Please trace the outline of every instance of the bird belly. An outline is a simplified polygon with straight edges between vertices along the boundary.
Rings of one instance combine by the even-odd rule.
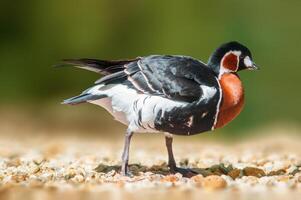
[[[116,120],[126,125],[130,124],[129,123],[128,121],[125,113],[121,111],[116,111],[113,109],[111,101],[112,101],[111,98],[106,98],[97,100],[93,101],[90,101],[90,103],[100,106],[106,109],[115,119]]]
[[[163,97],[158,96],[146,95],[141,95],[139,99],[134,103],[133,108],[136,112],[137,114],[136,121],[135,121],[139,126],[139,132],[164,132],[164,130],[158,129],[156,127],[155,123],[158,118],[163,118],[164,114],[170,111],[175,108],[179,108],[184,106],[187,104],[183,102],[174,101]]]
[[[224,126],[234,119],[234,118],[238,116],[242,109],[244,104],[244,93],[242,84],[237,74],[229,73],[231,74],[224,74],[220,79],[220,84],[222,92],[222,101],[219,110],[216,124],[215,124],[214,128],[219,128]]]
[[[130,88],[125,85],[120,84],[110,87],[106,87],[109,89],[103,90],[98,90],[97,94],[103,94],[109,96],[106,98],[100,99],[93,101],[89,101],[89,103],[95,104],[100,106],[104,108],[118,121],[126,125],[128,125],[128,129],[134,132],[158,132],[161,130],[156,130],[154,126],[154,122],[159,112],[163,112],[168,111],[177,106],[182,105],[182,103],[175,102],[171,100],[162,97],[139,93],[135,90]]]

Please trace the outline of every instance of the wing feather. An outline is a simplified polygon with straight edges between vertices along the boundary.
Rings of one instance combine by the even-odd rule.
[[[216,80],[210,69],[204,64],[190,57],[178,56],[149,56],[140,59],[134,64],[127,65],[126,71],[128,76],[134,79],[135,83],[133,85],[137,88],[143,88],[144,92],[156,95],[160,95],[175,100],[191,102],[195,101],[201,97],[203,93],[201,86],[201,84],[212,86],[216,86]]]
[[[171,99],[180,101],[191,102],[198,100],[204,93],[204,92],[201,86],[204,85],[209,87],[218,85],[216,78],[212,70],[207,67],[207,65],[197,60],[190,57],[182,56],[158,55],[152,55],[154,56],[140,57],[132,60],[108,61],[92,59],[79,59],[65,60],[65,63],[77,65],[82,68],[104,74],[105,76],[97,80],[94,84],[126,84],[135,89],[141,93],[156,95],[159,95]]]

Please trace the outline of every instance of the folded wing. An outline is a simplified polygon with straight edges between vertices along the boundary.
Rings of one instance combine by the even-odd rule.
[[[94,83],[98,85],[119,84],[125,84],[141,93],[163,96],[163,97],[179,101],[192,102],[200,99],[204,92],[201,86],[204,85],[211,87],[212,86],[216,86],[216,79],[211,70],[203,63],[190,57],[185,56],[153,55],[152,56],[142,57],[130,60],[112,61],[108,61],[92,59],[70,59],[63,61],[68,64],[69,64],[105,75]]]
[[[203,93],[201,85],[212,86],[216,86],[216,80],[210,69],[203,63],[190,57],[180,56],[159,56],[155,55],[153,56],[144,57],[132,62],[124,65],[124,70],[109,75],[100,79],[95,83],[101,84],[116,83],[126,78],[132,85],[135,89],[142,93],[144,93],[163,96],[170,99],[181,101],[191,102],[195,101],[201,97]]]

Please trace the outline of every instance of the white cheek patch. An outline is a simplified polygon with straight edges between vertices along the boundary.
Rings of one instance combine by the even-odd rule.
[[[249,56],[246,56],[244,59],[244,65],[247,67],[252,67],[253,66],[253,62],[251,60]]]

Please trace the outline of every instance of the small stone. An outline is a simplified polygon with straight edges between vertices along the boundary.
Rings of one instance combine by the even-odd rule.
[[[263,176],[265,176],[265,172],[261,169],[253,167],[245,167],[243,170],[244,175],[247,176],[254,176],[259,178]]]
[[[262,185],[266,185],[264,186],[270,187],[274,186],[274,181],[275,181],[274,177],[270,177],[266,176],[264,177],[262,177],[258,179],[258,182]]]
[[[134,164],[136,165],[131,165],[129,168],[131,172],[133,175],[138,176],[140,171],[140,165]]]
[[[208,170],[209,170],[215,175],[222,175],[223,173],[224,172],[220,169],[220,165],[215,165],[211,166]]]
[[[186,158],[182,159],[181,159],[179,164],[181,165],[179,166],[186,167],[187,167],[189,163],[189,160]]]
[[[293,167],[287,170],[289,174],[294,176],[298,173],[301,172],[301,170],[300,169],[296,167]]]
[[[250,184],[252,186],[256,185],[259,181],[259,177],[258,179],[256,176],[246,176],[242,178],[245,182],[246,183]]]
[[[72,181],[76,183],[80,183],[84,182],[84,177],[81,175],[75,175],[72,179]]]
[[[210,175],[212,176],[207,176],[205,179],[204,177],[203,186],[204,187],[208,189],[221,189],[226,187],[227,186],[227,182],[222,178],[220,176],[214,175]]]
[[[103,164],[99,164],[94,170],[99,173],[104,172],[106,170],[107,166]]]
[[[284,169],[280,169],[278,170],[269,172],[267,175],[270,176],[274,176],[281,175],[285,174],[286,171]]]
[[[228,186],[229,186],[234,183],[233,179],[229,176],[225,175],[222,175],[221,178],[222,178],[226,181]]]
[[[284,176],[279,176],[277,179],[277,181],[282,182],[288,182],[289,181],[291,177],[286,175]]]
[[[28,175],[22,174],[16,174],[18,175],[13,175],[11,178],[12,180],[18,183],[26,180],[27,176]]]
[[[195,186],[201,187],[203,183],[204,179],[205,178],[201,175],[197,175],[195,176],[194,176],[190,179],[197,185]]]
[[[17,167],[21,165],[21,161],[20,158],[13,158],[7,162],[7,166],[10,167]]]
[[[274,161],[273,166],[273,170],[278,171],[276,170],[284,169],[288,169],[290,167],[290,163],[287,161]]]
[[[113,170],[109,171],[107,174],[106,172],[106,177],[111,177],[117,174],[115,170]]]
[[[39,158],[36,158],[33,160],[34,164],[39,165],[41,165],[44,161],[45,163],[45,158],[41,157],[37,157]]]
[[[268,162],[264,164],[263,168],[266,172],[270,172],[273,171],[274,168],[273,163],[269,162]]]
[[[64,178],[67,180],[71,179],[76,176],[76,173],[74,169],[72,169],[68,170],[69,171],[65,174]]]
[[[231,171],[233,170],[233,166],[231,165],[230,165],[226,167],[222,162],[219,166],[219,167],[223,174],[227,174]]]
[[[118,171],[119,171],[120,167],[115,165],[111,166],[106,165],[102,164],[99,164],[94,170],[99,173],[107,173],[113,171],[111,170]]]
[[[38,173],[40,171],[40,167],[38,166],[34,166],[30,169],[30,173],[33,174]]]
[[[175,173],[177,174],[174,174],[177,178],[179,180],[184,176],[180,173]]]
[[[242,170],[238,169],[235,169],[231,170],[228,174],[230,177],[234,180],[242,175]]]
[[[178,177],[174,175],[168,175],[162,178],[163,183],[164,182],[170,182],[174,183],[174,182],[178,181]]]

